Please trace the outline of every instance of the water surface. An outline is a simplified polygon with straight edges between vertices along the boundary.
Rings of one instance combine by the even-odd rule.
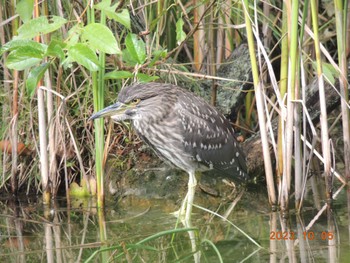
[[[188,232],[171,233],[160,235],[164,231],[184,228],[171,213],[178,208],[180,202],[166,199],[146,199],[135,196],[128,196],[119,201],[107,200],[105,211],[99,212],[93,199],[72,199],[69,205],[65,199],[59,200],[48,207],[43,206],[39,198],[27,198],[15,201],[10,199],[2,200],[0,204],[0,262],[84,262],[88,259],[93,262],[194,262]],[[346,188],[340,191],[330,210],[326,208],[320,212],[312,202],[306,203],[301,214],[297,216],[293,210],[285,219],[279,212],[271,212],[264,191],[245,193],[228,218],[231,223],[225,222],[221,219],[194,207],[192,222],[196,232],[201,253],[201,262],[220,262],[219,257],[226,262],[349,262],[350,254],[349,215]],[[223,204],[206,203],[199,199],[200,205],[223,214],[230,203]],[[152,240],[145,239],[158,234]],[[320,204],[322,210],[323,204],[321,199]]]

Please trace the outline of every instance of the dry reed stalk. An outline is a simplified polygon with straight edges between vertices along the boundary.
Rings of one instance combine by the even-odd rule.
[[[327,199],[332,199],[332,191],[330,183],[331,173],[331,159],[329,141],[328,126],[327,117],[326,98],[325,94],[324,81],[322,70],[322,65],[320,45],[319,35],[318,28],[317,5],[315,0],[311,0],[311,9],[314,38],[315,55],[317,66],[317,74],[319,91],[320,107],[320,118],[321,134],[322,152],[324,160],[324,170],[326,186],[326,191]]]
[[[43,192],[43,200],[44,204],[48,204],[50,201],[50,191],[48,183],[49,181],[48,155],[47,152],[47,145],[46,128],[47,128],[45,116],[45,112],[44,93],[40,86],[37,90],[38,109],[39,133],[40,160],[41,168],[40,166],[41,177],[41,181]]]
[[[11,189],[12,193],[16,193],[18,189],[18,176],[17,174],[18,156],[17,148],[18,142],[18,95],[19,75],[17,70],[13,70],[13,87],[12,106],[11,137],[11,144],[15,147],[12,147],[12,152],[11,156],[12,160],[11,165]]]
[[[247,0],[244,0],[243,3],[244,15],[245,19],[247,36],[248,42],[249,52],[251,60],[253,77],[254,83],[254,87],[256,100],[256,104],[258,115],[259,126],[261,134],[262,147],[263,151],[265,172],[269,201],[271,206],[275,206],[277,202],[274,185],[273,173],[272,168],[272,164],[270,155],[268,137],[266,125],[265,112],[264,108],[263,87],[263,83],[261,83],[258,72],[258,67],[256,59],[256,55],[254,45],[253,30],[251,20],[249,13],[249,4]]]
[[[349,123],[350,117],[349,109],[347,105],[349,99],[349,84],[347,80],[348,67],[347,58],[347,52],[346,48],[349,47],[350,41],[349,35],[350,37],[349,27],[344,27],[346,20],[349,26],[350,21],[349,16],[344,11],[348,5],[347,1],[334,0],[335,7],[336,29],[337,36],[338,58],[340,71],[339,82],[341,97],[341,102],[342,124],[343,130],[344,152],[345,174],[346,179],[350,181],[350,121]],[[348,8],[347,12],[350,14],[350,10]]]
[[[54,195],[57,193],[59,181],[59,177],[57,175],[57,166],[56,155],[57,151],[56,140],[56,123],[54,120],[54,106],[53,97],[51,92],[47,92],[46,101],[47,113],[48,133],[48,137],[49,171],[49,176],[52,188],[51,191]],[[52,90],[52,86],[50,77],[49,70],[45,72],[44,83],[45,81],[45,86],[48,90]]]
[[[205,35],[204,26],[203,22],[201,18],[202,18],[205,12],[205,5],[196,0],[194,0],[194,6],[196,6],[196,8],[194,8],[194,26],[196,30],[193,35],[193,41],[194,41],[193,45],[194,55],[193,54],[194,62],[194,67],[197,72],[201,70],[204,57],[205,47],[204,49],[205,43]]]

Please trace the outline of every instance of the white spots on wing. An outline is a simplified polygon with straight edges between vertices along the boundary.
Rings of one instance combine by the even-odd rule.
[[[197,143],[195,142],[187,141],[183,141],[183,144],[186,148],[188,146],[192,148],[196,148],[197,147]]]
[[[236,151],[236,157],[239,157],[239,153],[240,152]]]
[[[196,158],[198,162],[201,162],[202,161],[199,155],[197,153]]]
[[[235,161],[234,157],[230,162],[230,165],[233,165]]]
[[[208,131],[208,133],[206,135],[206,139],[210,139],[221,138],[225,135],[219,130],[216,131],[218,132],[212,131]]]
[[[199,108],[196,104],[192,102],[192,105],[189,107],[192,107],[192,113],[197,116],[201,116],[201,113]]]
[[[205,150],[217,150],[223,148],[223,144],[219,143],[220,144],[206,144],[202,142],[201,141],[199,145],[200,149]],[[195,147],[198,145],[195,143],[193,143],[193,147]]]
[[[203,119],[208,120],[209,119],[209,115],[207,114],[203,114],[205,113],[199,115],[199,117],[201,117]]]
[[[201,149],[207,150],[208,147],[206,147],[208,146],[202,143],[200,145]]]

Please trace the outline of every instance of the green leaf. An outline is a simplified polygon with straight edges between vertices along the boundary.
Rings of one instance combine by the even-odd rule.
[[[67,48],[68,48],[75,45],[80,42],[80,37],[82,29],[82,27],[81,23],[79,23],[75,25],[68,31],[68,36],[67,41],[65,41]]]
[[[15,39],[8,42],[0,48],[0,55],[7,51],[11,51],[16,49],[20,47],[27,47],[32,48],[36,50],[40,53],[45,53],[47,48],[48,47],[44,44],[36,42],[36,41],[24,39]]]
[[[95,71],[99,70],[99,62],[97,57],[94,51],[92,51],[89,47],[84,44],[80,43],[78,43],[68,49],[68,54],[71,60],[76,62],[82,65],[91,71]]]
[[[115,13],[117,12],[113,12],[113,13],[107,11],[105,12],[107,17],[116,21],[117,22],[118,22],[124,26],[129,30],[131,30],[131,26],[130,17],[129,11],[126,9],[122,9],[121,12]]]
[[[50,43],[47,49],[46,55],[49,56],[56,57],[60,59],[61,61],[64,60],[65,56],[63,49],[64,47],[65,49],[66,44],[61,41],[53,39]]]
[[[322,67],[323,73],[330,82],[334,85],[335,83],[335,77],[338,78],[339,76],[339,72],[329,63],[322,63]]]
[[[74,62],[68,55],[66,58],[61,61],[61,66],[66,70],[72,67],[73,66],[73,62]]]
[[[339,73],[330,63],[326,63],[322,62],[322,71],[324,75],[330,82],[330,83],[334,85],[335,81],[335,77],[337,78],[339,77]],[[313,61],[312,64],[313,69],[316,71],[317,69],[317,65],[316,61]]]
[[[120,3],[121,2],[118,2],[112,6],[111,5],[111,1],[109,0],[104,0],[99,3],[93,6],[97,9],[103,11],[109,19],[113,19],[114,20],[125,26],[127,29],[131,30],[130,19],[130,15],[128,10],[126,9],[122,9],[121,12],[115,12],[116,9]]]
[[[111,0],[103,0],[97,4],[94,5],[94,9],[95,8],[101,11],[115,11],[115,7],[113,10],[113,7],[111,5]]]
[[[34,0],[22,0],[16,4],[16,11],[24,22],[26,22],[30,20],[31,19],[34,7]]]
[[[123,49],[125,50],[122,50],[122,58],[125,63],[129,66],[135,66],[137,63],[138,62],[134,60],[133,57],[132,57],[127,49]]]
[[[152,67],[156,61],[157,61],[161,58],[165,58],[167,54],[167,50],[156,50],[152,53],[153,57],[149,65],[149,67]]]
[[[107,79],[121,79],[132,78],[133,76],[134,75],[130,72],[126,71],[122,71],[114,70],[114,71],[106,73],[104,77],[105,81]]]
[[[157,80],[158,79],[160,78],[157,76],[150,76],[146,74],[140,73],[138,73],[137,76],[138,81],[142,83],[145,83]]]
[[[31,98],[33,96],[36,89],[38,83],[42,78],[45,72],[48,68],[50,64],[51,63],[44,63],[36,67],[34,67],[29,73],[26,82],[26,87],[27,91]]]
[[[41,51],[43,50],[39,50],[30,46],[22,46],[24,47],[19,47],[12,51],[10,53],[7,58],[6,62],[6,66],[11,69],[22,70],[29,68],[37,64],[42,60],[44,56],[44,52]]]
[[[184,23],[182,17],[176,22],[176,36],[177,44],[179,45],[185,40],[186,36],[185,32],[183,31],[183,27]]]
[[[146,55],[145,44],[142,39],[138,39],[138,36],[134,34],[129,33],[126,38],[125,41],[126,48],[130,56],[130,59],[135,62],[139,64],[140,64],[144,63],[146,59]]]
[[[115,54],[119,53],[120,54],[121,52],[118,46],[118,44],[113,34],[110,29],[106,26],[98,23],[92,23],[83,28],[83,31],[82,36],[84,40],[88,41],[89,46],[94,49],[96,49],[105,53],[111,54]]]
[[[35,19],[30,20],[26,22],[17,30],[18,34],[18,38],[24,39],[28,38],[32,38],[40,34],[46,34],[54,31],[58,29],[63,25],[66,23],[66,19],[63,18],[58,16],[52,16],[50,17],[42,16]]]

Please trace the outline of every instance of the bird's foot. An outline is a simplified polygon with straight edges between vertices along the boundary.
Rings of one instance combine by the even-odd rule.
[[[181,207],[180,209],[171,213],[173,215],[177,218],[181,220],[182,222],[185,217],[185,215],[184,211],[182,211]]]
[[[186,221],[186,212],[188,203],[187,202],[188,196],[187,194],[183,201],[181,205],[180,209],[172,213],[175,217],[179,219],[185,226],[187,224],[183,223]]]

